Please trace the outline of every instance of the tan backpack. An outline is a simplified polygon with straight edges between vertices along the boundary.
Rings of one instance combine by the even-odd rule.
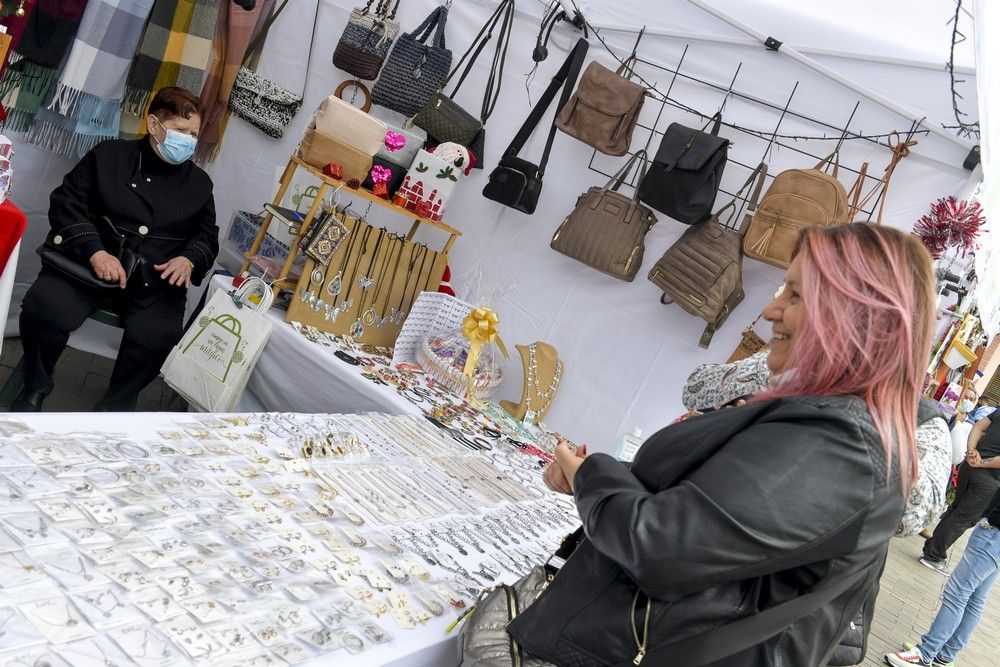
[[[825,227],[843,224],[850,221],[850,210],[847,191],[838,179],[839,164],[836,152],[823,159],[813,169],[790,169],[778,174],[767,190],[746,232],[743,242],[745,256],[782,268],[788,268],[801,229],[814,226]],[[832,164],[832,174],[828,174],[822,169]]]

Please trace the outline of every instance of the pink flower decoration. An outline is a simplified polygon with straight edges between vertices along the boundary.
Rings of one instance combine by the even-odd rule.
[[[386,134],[384,142],[387,149],[391,152],[395,152],[402,149],[406,144],[406,137],[400,134],[390,130]]]
[[[382,183],[387,183],[392,175],[391,170],[381,165],[374,165],[371,170],[371,177],[373,184]]]

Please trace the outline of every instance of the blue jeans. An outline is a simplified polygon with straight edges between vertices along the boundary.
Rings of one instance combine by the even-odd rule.
[[[918,648],[926,662],[930,662],[935,658],[943,662],[952,662],[968,642],[980,620],[989,593],[1000,573],[1000,529],[980,525],[973,530],[962,559],[945,585],[941,606],[928,632],[922,637]]]

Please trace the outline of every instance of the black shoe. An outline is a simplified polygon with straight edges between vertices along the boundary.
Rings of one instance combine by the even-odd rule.
[[[38,412],[42,409],[42,404],[49,392],[44,390],[29,390],[25,388],[18,395],[11,404],[10,409],[11,412]]]

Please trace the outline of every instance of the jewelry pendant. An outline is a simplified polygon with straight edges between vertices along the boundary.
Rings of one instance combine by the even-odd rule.
[[[324,273],[321,267],[317,266],[311,273],[310,278],[310,283],[316,283],[317,285],[321,285],[324,277]]]
[[[360,318],[354,322],[350,328],[349,333],[352,338],[358,338],[362,336],[364,332],[364,328],[363,327]]]
[[[340,271],[338,272],[328,285],[327,289],[328,293],[332,296],[338,296],[342,289],[342,275]]]
[[[535,412],[531,410],[527,410],[524,419],[521,423],[534,425],[537,416]]]
[[[377,316],[373,308],[368,308],[370,309],[366,310],[361,318],[365,324],[370,326],[375,324],[378,320]]]
[[[375,281],[371,278],[367,276],[362,275],[358,277],[358,286],[362,291],[366,292],[373,286]]]

